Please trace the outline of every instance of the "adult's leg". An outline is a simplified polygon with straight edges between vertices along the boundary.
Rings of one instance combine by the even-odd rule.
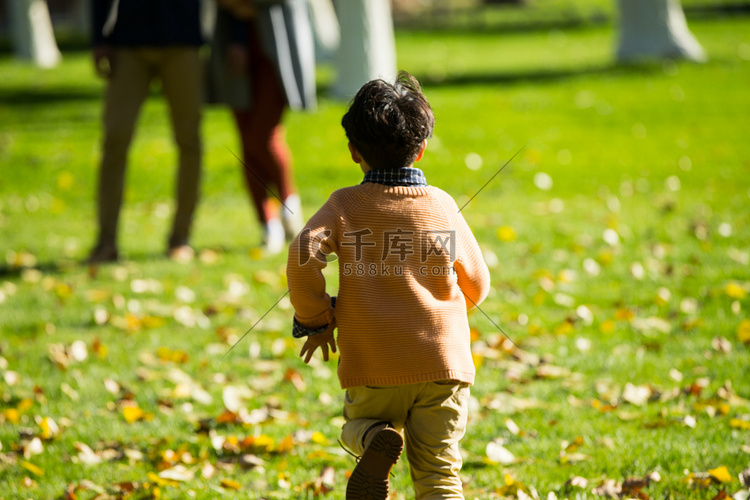
[[[116,244],[120,211],[122,203],[127,156],[140,108],[147,94],[152,76],[147,62],[138,49],[116,49],[112,63],[112,72],[107,85],[104,102],[102,155],[99,172],[98,193],[98,210],[99,238],[97,247],[91,255],[91,260],[108,260],[107,255],[111,250],[116,256]]]
[[[469,385],[450,381],[426,383],[425,388],[410,411],[405,427],[407,455],[417,500],[452,499],[463,499],[462,484],[459,474],[462,464],[459,442],[465,433],[468,413]]]
[[[235,110],[235,116],[242,141],[245,164],[244,175],[253,198],[259,220],[264,224],[277,215],[268,197],[267,189],[277,189],[279,193],[273,193],[283,201],[294,192],[291,170],[291,154],[285,140],[284,130],[281,124],[283,113],[286,107],[286,98],[274,64],[263,52],[256,31],[251,23],[248,41],[250,79],[252,88],[252,104],[249,110]]]
[[[269,199],[267,190],[275,188],[266,172],[260,168],[259,164],[254,158],[254,150],[252,124],[254,120],[252,110],[232,109],[233,115],[241,141],[243,163],[242,170],[243,179],[251,196],[251,201],[260,224],[265,224],[277,215]]]
[[[164,48],[159,67],[159,75],[162,82],[162,89],[169,106],[174,138],[178,148],[179,160],[176,185],[176,206],[172,232],[169,241],[169,248],[173,249],[188,244],[193,216],[198,202],[201,171],[201,163],[202,147],[200,131],[202,98],[202,74],[198,48]]]

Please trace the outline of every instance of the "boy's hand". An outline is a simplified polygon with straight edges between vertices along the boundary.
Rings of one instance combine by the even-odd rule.
[[[307,337],[305,344],[304,344],[300,353],[300,357],[305,357],[304,361],[307,365],[312,357],[316,349],[320,346],[324,361],[329,361],[329,346],[332,352],[336,353],[336,344],[333,331],[336,327],[335,317],[329,325],[327,330],[320,334]]]

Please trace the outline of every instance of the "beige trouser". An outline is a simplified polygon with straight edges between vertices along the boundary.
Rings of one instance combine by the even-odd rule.
[[[160,80],[163,94],[168,102],[174,138],[179,152],[179,162],[176,186],[176,209],[169,243],[171,247],[187,244],[194,211],[197,203],[202,149],[200,134],[202,95],[202,71],[197,47],[169,47],[165,48],[119,48],[115,50],[111,63],[112,69],[105,96],[103,121],[104,133],[98,192],[99,245],[115,246],[120,209],[122,203],[127,155],[141,106],[148,94],[151,82],[155,79]]]
[[[363,438],[368,429],[380,422],[387,422],[405,435],[406,454],[410,465],[416,500],[437,499],[463,499],[462,484],[459,474],[462,464],[459,443],[466,430],[470,390],[469,384],[452,381],[439,381],[398,386],[376,387],[356,387],[347,389],[344,407],[345,424],[341,436],[342,441],[354,454],[363,455]]]

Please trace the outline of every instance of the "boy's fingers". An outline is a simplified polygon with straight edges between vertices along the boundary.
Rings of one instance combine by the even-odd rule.
[[[314,351],[314,349],[311,349],[307,341],[303,346],[301,351],[300,352],[300,357],[305,357],[304,362],[308,363],[311,358]]]

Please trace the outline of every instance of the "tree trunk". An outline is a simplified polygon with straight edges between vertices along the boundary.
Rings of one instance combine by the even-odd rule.
[[[335,12],[332,0],[309,0],[313,30],[315,41],[315,52],[317,61],[332,61],[334,58],[340,46],[340,28],[337,16]]]
[[[619,12],[619,29],[620,33],[617,59],[621,62],[630,62],[642,59],[684,59],[701,62],[706,60],[706,55],[701,45],[690,32],[679,0],[618,0]]]
[[[352,98],[363,84],[373,79],[382,78],[391,82],[396,77],[396,52],[390,4],[390,0],[337,0],[335,5],[341,31],[340,43],[336,59],[337,75],[333,90],[334,97],[347,99]]]
[[[11,23],[13,44],[16,57],[22,60],[31,61],[41,67],[52,67],[59,63],[61,55],[56,43],[46,0],[10,0],[8,4]]]

